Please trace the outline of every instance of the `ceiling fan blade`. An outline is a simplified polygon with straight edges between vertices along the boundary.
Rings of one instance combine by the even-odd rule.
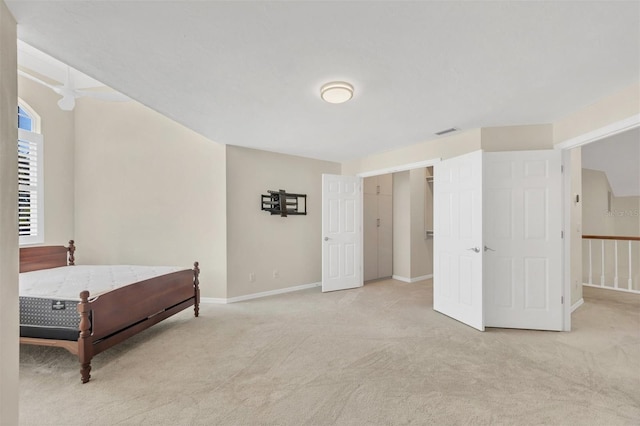
[[[118,92],[113,91],[113,92],[94,91],[86,90],[76,90],[74,91],[76,98],[81,97],[89,97],[102,100],[116,102],[120,102],[132,100],[129,97]]]
[[[58,101],[58,105],[62,110],[69,111],[73,110],[75,106],[75,99],[81,97],[90,97],[107,101],[115,101],[119,102],[132,100],[128,97],[118,92],[113,91],[111,92],[87,90],[77,90],[72,88],[73,82],[70,74],[70,70],[68,67],[66,80],[64,86],[50,84],[22,70],[18,70],[18,73],[26,78],[31,80],[51,89],[56,93],[63,97]]]
[[[61,87],[62,86],[58,86],[50,84],[28,73],[21,70],[18,70],[18,74],[26,78],[45,86],[51,89],[60,95]]]

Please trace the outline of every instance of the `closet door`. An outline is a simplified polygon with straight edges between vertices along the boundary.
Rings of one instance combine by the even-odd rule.
[[[377,227],[378,211],[377,190],[377,177],[369,177],[364,179],[363,209],[363,240],[364,246],[363,250],[364,254],[364,282],[378,278],[378,234]]]
[[[485,327],[517,328],[561,331],[563,327],[562,233],[561,154],[559,150],[540,150],[536,151],[494,152],[484,154],[484,197],[487,201],[486,205],[484,227],[484,247]]]
[[[392,214],[393,210],[392,192],[393,184],[393,174],[378,176],[378,183],[380,190],[377,201],[379,225],[377,229],[378,231],[377,261],[378,265],[378,278],[384,278],[391,277],[393,273],[393,218]]]
[[[393,179],[391,174],[364,178],[364,232],[364,281],[390,277],[393,273],[392,265],[393,255],[393,225],[392,214],[393,208],[392,199]]]
[[[443,161],[435,165],[434,268],[434,309],[475,328],[496,327],[547,330],[562,330],[563,326],[562,231],[561,157],[559,151],[550,150],[482,153],[478,151]]]
[[[483,245],[482,170],[483,162],[482,151],[476,151],[471,153],[442,161],[434,166],[435,177],[434,188],[434,277],[433,309],[484,332],[483,278]]]

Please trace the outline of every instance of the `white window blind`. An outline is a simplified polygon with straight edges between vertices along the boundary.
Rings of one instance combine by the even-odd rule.
[[[43,169],[42,165],[43,153],[43,139],[41,134],[28,131],[18,128],[18,191],[18,223],[20,244],[35,244],[44,242],[43,223]]]

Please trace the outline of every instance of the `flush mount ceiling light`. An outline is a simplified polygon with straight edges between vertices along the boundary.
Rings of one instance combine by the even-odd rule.
[[[335,81],[324,84],[321,88],[320,91],[322,99],[330,103],[336,104],[343,103],[351,99],[353,95],[354,89],[352,85],[346,82],[340,81]]]

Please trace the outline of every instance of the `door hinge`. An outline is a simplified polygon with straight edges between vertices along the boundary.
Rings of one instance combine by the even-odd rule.
[[[564,304],[564,296],[561,296],[561,304]]]
[[[565,238],[564,237],[564,231],[561,231],[561,239]]]
[[[380,185],[377,185],[376,190],[376,194],[380,194]]]
[[[564,167],[565,166],[561,165],[561,173],[564,173]]]
[[[377,222],[377,227],[380,227],[380,220],[378,217]]]

